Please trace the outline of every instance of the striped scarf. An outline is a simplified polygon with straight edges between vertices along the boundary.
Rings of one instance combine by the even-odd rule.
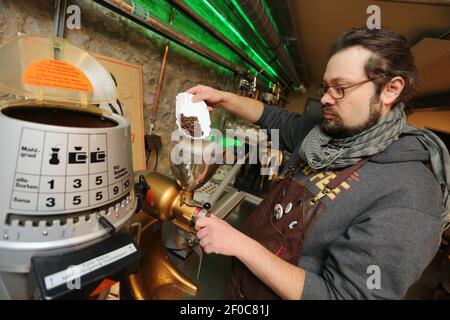
[[[311,168],[316,170],[325,168],[332,169],[348,167],[360,161],[361,158],[374,155],[386,149],[393,141],[397,140],[406,122],[406,116],[404,112],[404,105],[402,104],[393,108],[382,121],[369,129],[350,137],[339,139],[335,139],[323,132],[320,125],[315,126],[306,137],[302,143],[300,149],[300,156]]]
[[[406,116],[404,112],[404,103],[394,106],[394,107],[382,121],[374,126],[354,136],[341,139],[335,139],[323,132],[320,124],[313,128],[301,144],[299,151],[300,157],[313,169],[334,169],[347,167],[358,162],[364,157],[372,156],[383,151],[393,142],[399,138],[400,134],[416,136],[421,143],[430,153],[430,162],[432,171],[442,191],[444,202],[444,210],[442,214],[444,229],[450,225],[450,196],[449,192],[450,180],[450,159],[448,151],[443,143],[435,134],[428,130],[415,128],[406,124]]]

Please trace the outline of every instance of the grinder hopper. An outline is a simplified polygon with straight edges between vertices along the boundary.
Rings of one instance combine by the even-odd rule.
[[[190,139],[180,134],[181,140],[171,142],[170,168],[174,177],[181,188],[181,200],[188,205],[202,207],[201,204],[193,200],[193,192],[205,184],[214,174],[216,170],[223,162],[223,157],[224,151],[222,147],[219,143],[206,139]]]

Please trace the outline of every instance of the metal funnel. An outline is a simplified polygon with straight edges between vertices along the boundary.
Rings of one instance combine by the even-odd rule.
[[[216,170],[223,162],[223,157],[224,151],[221,145],[215,142],[210,141],[206,139],[196,140],[185,138],[178,142],[171,141],[170,167],[173,175],[183,191],[191,192],[199,188],[207,182],[214,174]]]

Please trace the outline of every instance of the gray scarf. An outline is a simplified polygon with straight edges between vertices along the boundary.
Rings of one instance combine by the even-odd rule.
[[[402,134],[413,135],[420,141],[429,152],[432,171],[441,188],[443,194],[444,204],[443,220],[446,226],[450,220],[450,199],[449,195],[450,175],[450,159],[449,154],[444,144],[435,134],[428,130],[415,128],[406,124],[406,116],[404,112],[404,105],[401,103],[393,108],[382,121],[369,129],[351,137],[340,139],[335,139],[324,133],[321,128],[320,124],[313,128],[301,144],[299,152],[302,159],[313,169],[334,169],[347,167],[356,163],[364,157],[372,156],[383,151]]]

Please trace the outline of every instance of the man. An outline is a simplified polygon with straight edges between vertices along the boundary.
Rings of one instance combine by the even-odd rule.
[[[400,299],[414,282],[418,280],[438,249],[443,225],[447,220],[449,167],[448,153],[438,139],[428,132],[405,125],[404,106],[408,104],[414,91],[415,66],[405,38],[386,29],[376,30],[356,28],[341,35],[333,46],[322,86],[323,119],[308,118],[265,105],[258,101],[203,86],[192,87],[188,92],[194,94],[194,101],[205,100],[211,108],[221,107],[245,120],[269,129],[280,128],[280,146],[292,153],[291,169],[249,218],[241,232],[214,216],[199,219],[196,223],[197,235],[205,252],[233,256],[233,276],[227,291],[226,298],[272,299]]]

